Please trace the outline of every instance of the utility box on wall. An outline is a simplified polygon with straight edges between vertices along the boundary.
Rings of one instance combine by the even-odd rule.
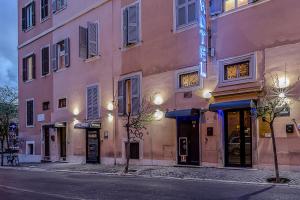
[[[287,124],[286,127],[286,133],[294,133],[294,124]]]

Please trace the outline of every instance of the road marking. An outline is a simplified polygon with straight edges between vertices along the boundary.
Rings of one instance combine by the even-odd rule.
[[[4,188],[6,189],[18,191],[23,192],[32,193],[36,194],[49,196],[63,199],[81,200],[90,200],[92,199],[87,199],[76,197],[67,196],[63,195],[48,193],[44,192],[40,192],[28,189],[19,188],[10,186],[2,185],[0,185],[0,188]]]

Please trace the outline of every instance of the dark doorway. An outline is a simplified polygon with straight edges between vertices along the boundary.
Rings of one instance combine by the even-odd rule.
[[[86,140],[86,162],[89,163],[100,163],[100,144],[99,133],[99,129],[87,129]]]
[[[189,118],[185,119],[177,119],[177,130],[178,158],[178,164],[189,165],[199,165],[199,120],[197,119],[192,119]]]
[[[252,142],[251,119],[251,115],[250,110],[245,109],[243,110],[231,110],[225,112],[225,127],[224,125],[225,131],[225,165],[231,167],[252,167]]]
[[[61,159],[66,160],[66,127],[62,127],[58,128],[58,134],[60,142],[60,155]]]
[[[50,159],[50,138],[49,127],[44,127],[44,156],[45,158],[43,159],[48,160]]]

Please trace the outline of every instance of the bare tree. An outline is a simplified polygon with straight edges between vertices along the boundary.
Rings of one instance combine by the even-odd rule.
[[[148,99],[144,97],[140,106],[140,108],[137,114],[133,115],[129,112],[127,113],[123,116],[124,126],[126,129],[127,138],[126,149],[126,164],[124,170],[125,173],[128,173],[130,157],[130,144],[131,142],[135,142],[139,140],[143,140],[144,134],[147,130],[146,125],[156,120],[156,112],[158,112],[152,104],[150,99],[152,98]]]
[[[1,152],[1,166],[3,166],[4,156],[4,150],[5,140],[8,147],[9,145],[9,141],[8,143],[9,135],[9,128],[11,121],[17,117],[17,105],[18,101],[17,100],[18,96],[17,91],[15,88],[4,86],[5,87],[0,87],[0,132]]]
[[[269,77],[270,82],[265,85],[263,90],[260,96],[254,113],[257,118],[261,118],[263,122],[267,123],[271,131],[272,145],[275,172],[276,182],[277,183],[281,182],[280,181],[277,153],[276,138],[275,136],[274,125],[276,119],[281,116],[281,113],[289,110],[291,104],[292,96],[294,96],[290,93],[294,90],[295,84],[288,86],[286,77],[282,80],[280,80],[278,74],[270,74],[270,79]]]

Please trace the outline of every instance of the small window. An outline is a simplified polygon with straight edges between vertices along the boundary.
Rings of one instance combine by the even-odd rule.
[[[86,59],[94,57],[99,55],[98,50],[98,25],[99,24],[95,23],[88,22],[87,24],[87,28],[86,28],[79,26],[79,57]]]
[[[49,51],[49,47],[46,47],[42,49],[42,76],[47,76],[45,75],[49,74],[50,70],[49,67],[50,69],[50,64]]]
[[[139,144],[139,142],[130,142],[130,159],[140,159]],[[129,144],[127,142],[125,147]]]
[[[250,2],[250,0],[224,0],[224,10],[225,12],[238,8],[242,6],[248,5]]]
[[[52,0],[52,12],[54,13],[59,12],[59,11],[64,9],[65,7],[66,9],[67,4],[67,0]]]
[[[34,101],[32,100],[27,100],[26,105],[26,125],[29,126],[33,126],[34,124]]]
[[[65,108],[67,106],[67,102],[66,98],[61,98],[63,99],[59,99],[58,104],[58,108]]]
[[[25,31],[30,28],[34,26],[35,24],[35,2],[33,1],[26,6],[27,7],[22,8],[22,30]]]
[[[179,88],[189,88],[197,86],[199,86],[200,81],[199,72],[197,71],[188,73],[180,74],[179,77]]]
[[[23,80],[24,82],[29,81],[35,79],[35,55],[33,54],[25,58],[23,58]]]
[[[61,43],[60,41],[57,45],[58,51],[58,69],[62,69],[65,68],[65,45],[63,40]]]
[[[176,2],[176,27],[177,29],[188,25],[193,24],[197,22],[197,5],[196,0],[175,0]]]
[[[140,17],[139,10],[139,3],[136,3],[136,4],[129,6],[123,9],[123,46],[126,47],[134,45],[140,42],[140,22],[139,15]]]
[[[50,103],[48,100],[47,102],[43,102],[42,107],[44,112],[45,111],[50,109]]]
[[[35,148],[34,141],[26,141],[26,154],[29,155],[34,155],[35,153]]]
[[[45,20],[48,16],[49,14],[49,0],[41,0],[41,20]]]
[[[51,63],[52,69],[54,72],[59,70],[70,66],[70,39],[68,38],[65,39],[57,43],[52,45],[51,50]]]
[[[224,80],[229,80],[233,79],[249,77],[250,74],[249,63],[250,65],[249,61],[247,61],[243,62],[234,64],[225,65],[224,68]]]

